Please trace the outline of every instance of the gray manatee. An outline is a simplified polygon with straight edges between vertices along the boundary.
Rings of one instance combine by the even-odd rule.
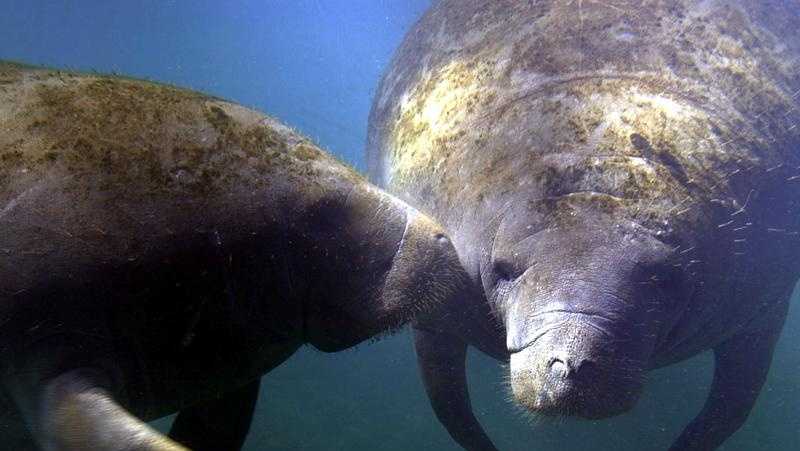
[[[365,181],[362,177],[283,125],[249,109],[197,93],[142,81],[35,69],[7,63],[0,65],[0,348],[0,436],[4,449],[27,450],[37,445],[46,450],[118,450],[239,449],[248,430],[260,378],[307,343],[327,352],[337,351],[401,326],[418,313],[432,310],[454,298],[467,280],[451,242],[437,223]],[[180,411],[168,439],[142,422]]]
[[[380,85],[371,110],[367,154],[371,177],[392,192],[442,222],[449,232],[472,280],[483,288],[483,296],[461,304],[460,311],[416,324],[415,344],[424,382],[436,414],[456,441],[467,449],[495,449],[472,413],[463,369],[467,344],[510,363],[510,385],[515,401],[533,413],[601,418],[627,411],[638,399],[647,370],[675,363],[708,349],[715,353],[715,376],[704,408],[675,441],[673,450],[715,449],[744,422],[764,382],[798,274],[800,251],[800,44],[798,2],[789,0],[547,1],[443,0],[431,8],[408,34]]]

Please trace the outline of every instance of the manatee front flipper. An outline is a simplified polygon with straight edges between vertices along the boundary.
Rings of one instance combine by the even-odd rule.
[[[170,438],[183,444],[195,451],[237,451],[241,449],[248,434],[260,387],[260,378],[250,383],[217,399],[184,409],[179,414],[173,424],[169,434]]]
[[[744,423],[759,394],[769,369],[775,344],[779,336],[788,306],[787,302],[779,307],[762,328],[746,331],[734,336],[714,349],[715,357],[715,367],[712,385],[707,401],[699,414],[684,430],[681,435],[671,447],[670,451],[702,451],[715,449],[720,445]]]
[[[473,414],[469,397],[465,366],[467,346],[465,342],[454,336],[418,328],[414,328],[415,348],[423,382],[431,404],[438,419],[445,426],[452,438],[464,448],[475,451],[497,451]]]
[[[42,447],[47,450],[72,451],[94,450],[99,451],[186,451],[186,449],[165,437],[118,405],[102,385],[103,376],[91,369],[78,369],[65,373],[47,381],[41,387],[40,396],[31,398],[40,400],[27,406],[34,420],[32,425]]]

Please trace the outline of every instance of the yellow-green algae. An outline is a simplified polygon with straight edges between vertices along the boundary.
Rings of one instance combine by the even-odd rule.
[[[731,177],[753,177],[783,162],[796,160],[785,143],[797,142],[799,130],[791,124],[792,97],[785,85],[793,73],[785,50],[762,24],[755,24],[741,7],[712,1],[705,10],[690,2],[663,3],[622,1],[611,7],[603,2],[584,1],[579,16],[564,2],[485,6],[490,9],[515,8],[520,11],[504,15],[502,27],[484,10],[438,8],[417,26],[422,31],[429,22],[443,24],[434,35],[413,36],[401,50],[383,82],[372,117],[378,137],[372,137],[371,167],[383,160],[386,168],[379,168],[392,190],[419,202],[424,210],[439,214],[459,205],[527,188],[516,184],[522,181],[538,184],[542,196],[586,190],[612,194],[625,208],[624,216],[653,224],[707,216],[709,203],[735,211],[743,205],[747,192],[736,192],[730,183]],[[582,155],[565,167],[549,165],[547,155]],[[485,19],[487,23],[464,30],[460,28],[468,17]],[[375,158],[375,152],[385,153],[385,160]],[[435,49],[455,49],[464,46],[460,51],[446,52]],[[434,49],[420,56],[419,48]]]
[[[203,94],[166,85],[112,76],[89,75],[36,69],[12,64],[2,64],[0,68],[0,78],[7,81],[0,92],[0,130],[0,189],[19,173],[43,172],[58,165],[74,177],[88,176],[103,189],[114,189],[135,192],[192,192],[203,195],[231,188],[262,187],[270,183],[272,177],[307,178],[309,186],[321,167],[332,168],[346,178],[361,179],[354,171],[336,162],[312,143],[261,114]]]

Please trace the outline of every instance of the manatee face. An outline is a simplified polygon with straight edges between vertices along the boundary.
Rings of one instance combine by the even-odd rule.
[[[322,264],[321,278],[309,281],[312,291],[305,313],[305,339],[320,350],[333,352],[355,345],[368,338],[397,329],[418,313],[451,301],[463,287],[466,279],[458,258],[449,238],[438,224],[394,197],[366,185],[355,187],[345,199],[342,208],[320,210],[314,222],[319,254],[308,260]]]
[[[525,211],[508,214],[500,225],[483,274],[485,291],[493,296],[507,330],[507,348],[510,353],[511,389],[516,400],[530,411],[553,415],[573,415],[589,418],[600,418],[622,413],[634,404],[642,387],[644,370],[648,369],[650,356],[668,325],[660,323],[658,318],[669,318],[681,284],[668,259],[672,248],[659,241],[647,230],[634,224],[621,224],[610,216],[588,206],[593,195],[571,194]]]

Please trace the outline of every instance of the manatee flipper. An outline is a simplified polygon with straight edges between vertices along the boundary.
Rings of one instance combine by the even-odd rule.
[[[456,336],[423,329],[416,327],[414,331],[415,348],[423,383],[435,414],[454,440],[467,450],[482,451],[497,451],[473,414],[469,396],[465,367],[467,344]]]
[[[220,398],[181,410],[173,424],[169,434],[170,438],[196,451],[237,451],[241,449],[248,434],[257,399],[259,394],[260,378],[234,391],[226,393]]]
[[[33,427],[43,448],[48,450],[71,451],[93,450],[98,451],[184,451],[187,449],[170,440],[122,408],[101,385],[95,371],[80,369],[65,373],[45,382],[41,389],[39,401],[31,411],[34,422]]]
[[[760,392],[769,370],[775,345],[779,336],[788,308],[788,302],[785,302],[775,311],[761,327],[741,332],[714,348],[715,366],[713,380],[709,395],[703,408],[696,418],[685,428],[681,435],[671,447],[669,451],[689,451],[712,450],[718,447],[744,423]]]

